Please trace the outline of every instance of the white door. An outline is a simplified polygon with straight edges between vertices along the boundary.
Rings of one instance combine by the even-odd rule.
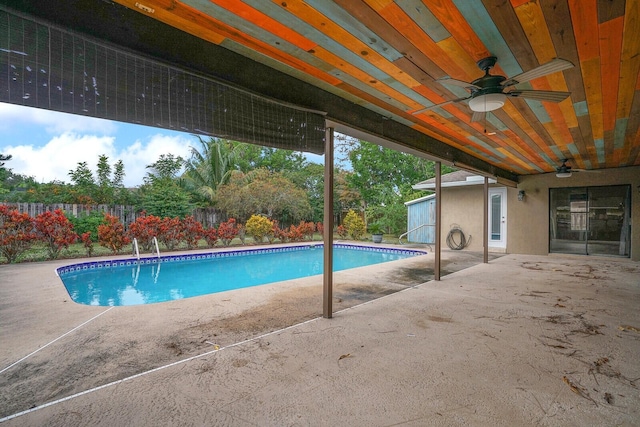
[[[506,249],[506,195],[506,188],[489,188],[489,207],[488,218],[489,222],[488,226],[489,234],[488,239],[489,243],[489,247],[504,249]]]

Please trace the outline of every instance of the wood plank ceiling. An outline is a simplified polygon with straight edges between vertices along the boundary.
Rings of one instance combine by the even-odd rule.
[[[270,2],[261,0],[117,0],[117,2],[185,31],[305,80],[310,83],[389,117],[503,169],[519,174],[552,172],[566,157],[574,167],[589,169],[640,165],[640,0],[533,0],[363,0],[275,0]],[[475,62],[491,55],[497,56],[498,62],[490,73],[511,77],[559,57],[572,62],[575,67],[532,80],[516,87],[522,89],[569,91],[572,96],[559,103],[509,98],[503,108],[487,113],[484,120],[471,122],[472,113],[466,102],[452,103],[417,114],[412,113],[433,105],[469,95],[463,88],[445,84],[437,80],[448,77],[469,82],[484,75]]]
[[[114,0],[126,7],[297,78],[414,129],[502,169],[518,174],[552,173],[565,157],[574,168],[593,169],[640,165],[640,0],[272,0]],[[465,89],[439,80],[447,77],[468,82],[484,76],[476,62],[491,55],[499,58],[491,73],[511,77],[558,58],[569,60],[575,66],[514,86],[519,90],[569,91],[571,96],[559,103],[509,97],[503,107],[488,114],[481,121],[470,121],[473,113],[465,100],[418,112],[424,108],[470,95]]]

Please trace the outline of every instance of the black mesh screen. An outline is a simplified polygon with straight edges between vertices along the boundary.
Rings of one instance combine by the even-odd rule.
[[[212,80],[113,47],[80,35],[26,17],[0,7],[0,101],[39,108],[219,137],[274,147],[322,154],[324,150],[325,127],[323,115],[276,102]]]

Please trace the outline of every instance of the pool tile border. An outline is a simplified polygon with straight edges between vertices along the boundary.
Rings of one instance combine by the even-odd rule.
[[[102,260],[98,261],[73,264],[57,268],[55,273],[59,276],[69,273],[86,270],[132,266],[140,264],[155,264],[163,262],[169,262],[199,260],[221,258],[243,256],[259,253],[272,253],[305,250],[312,248],[323,248],[324,244],[320,243],[318,244],[312,244],[270,248],[263,247],[254,249],[230,250],[226,250],[213,252],[192,254],[168,255],[157,257],[132,258],[112,260]],[[333,248],[345,248],[373,252],[389,252],[412,256],[427,255],[426,251],[411,249],[402,249],[386,247],[377,247],[362,245],[336,243]]]

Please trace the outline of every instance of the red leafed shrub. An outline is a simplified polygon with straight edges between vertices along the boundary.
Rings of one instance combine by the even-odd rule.
[[[197,248],[198,242],[202,237],[204,230],[202,224],[190,215],[186,216],[182,222],[183,232],[183,239],[185,240],[188,249],[192,249]]]
[[[316,229],[318,233],[322,236],[323,236],[324,232],[324,226],[322,222],[318,222],[316,225]]]
[[[162,219],[159,225],[157,239],[165,245],[168,250],[174,250],[183,239],[183,224],[179,217],[171,218],[167,217]]]
[[[291,225],[288,230],[288,237],[290,241],[295,242],[303,241],[305,237],[304,233],[304,229],[302,226],[302,222],[300,226]]]
[[[213,227],[202,230],[204,231],[203,232],[203,237],[206,241],[208,246],[209,247],[213,248],[216,244],[218,240],[218,231]]]
[[[116,216],[105,214],[105,223],[98,226],[98,237],[100,245],[110,249],[113,254],[117,254],[121,251],[123,247],[131,242],[129,238],[125,233],[124,227],[123,225]]]
[[[280,228],[278,222],[274,221],[272,232],[273,238],[279,240],[283,243],[287,243],[289,240],[288,232],[285,228],[284,230]],[[272,243],[271,239],[269,242]]]
[[[129,225],[128,230],[130,240],[136,239],[140,247],[143,251],[148,252],[153,248],[153,237],[159,237],[159,230],[162,219],[153,215],[147,215],[144,211],[134,222]]]
[[[347,229],[342,225],[341,225],[337,227],[336,231],[339,237],[343,239],[344,239],[347,237],[348,233]]]
[[[218,237],[222,242],[224,246],[229,246],[232,241],[238,234],[238,230],[236,227],[236,221],[234,218],[230,218],[229,220],[220,224],[218,228]]]
[[[78,238],[77,234],[73,230],[73,224],[70,222],[61,209],[56,209],[54,212],[46,211],[36,216],[35,221],[35,227],[41,240],[46,244],[48,255],[50,259],[57,259],[62,248],[68,248],[69,245],[75,243]]]
[[[315,224],[312,222],[307,222],[301,221],[297,228],[298,228],[299,232],[303,235],[304,239],[309,240],[313,240],[313,236],[315,232]]]
[[[91,239],[91,232],[86,232],[81,235],[81,239],[82,241],[88,257],[91,257],[93,253],[93,242]]]
[[[11,263],[15,261],[21,254],[29,249],[38,236],[34,228],[34,221],[28,214],[19,212],[4,205],[0,205],[0,253]]]

